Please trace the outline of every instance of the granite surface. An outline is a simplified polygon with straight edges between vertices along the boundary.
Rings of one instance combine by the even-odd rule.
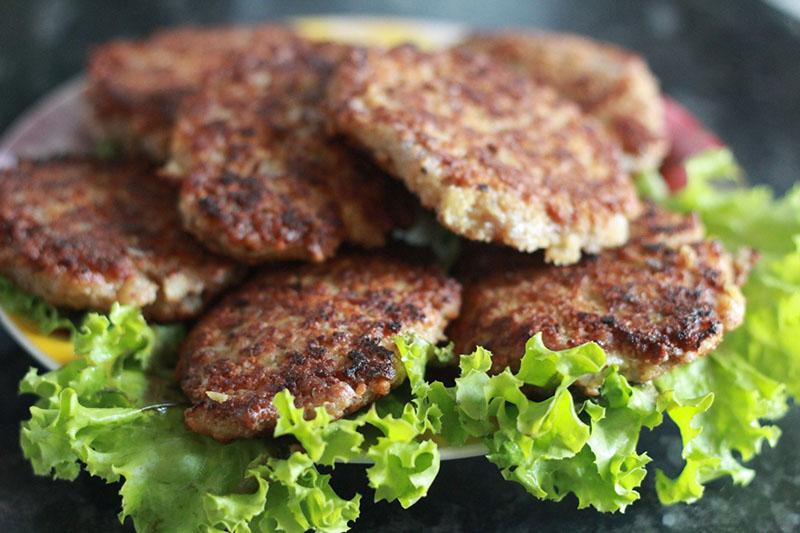
[[[36,100],[59,83],[79,73],[88,47],[113,37],[139,35],[166,25],[260,20],[296,14],[345,13],[381,14],[448,19],[486,27],[514,25],[570,30],[621,43],[644,53],[668,92],[692,109],[733,147],[753,183],[769,183],[783,191],[800,177],[800,23],[758,1],[562,1],[410,1],[366,2],[347,0],[270,2],[266,1],[196,2],[180,0],[127,2],[122,1],[2,0],[0,14],[0,131]],[[557,504],[536,502],[519,487],[503,481],[494,466],[479,458],[444,463],[429,496],[407,512],[396,505],[364,503],[356,531],[544,531],[649,530],[688,531],[763,530],[800,531],[800,409],[795,407],[780,424],[785,433],[776,449],[768,449],[751,464],[759,472],[753,484],[743,489],[724,481],[711,484],[703,501],[691,506],[659,507],[651,484],[644,487],[642,500],[623,515],[603,515],[587,510],[577,511],[573,499]],[[73,484],[34,477],[18,450],[18,423],[26,415],[30,400],[16,396],[16,385],[33,361],[4,333],[0,333],[0,531],[117,531],[131,527],[117,522],[117,490],[85,475]],[[678,454],[676,433],[668,427],[644,436],[643,446],[668,459],[660,466],[674,470]],[[342,494],[365,489],[362,467],[347,467],[336,474]]]

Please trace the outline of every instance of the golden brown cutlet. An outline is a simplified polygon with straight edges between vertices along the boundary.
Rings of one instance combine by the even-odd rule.
[[[280,259],[299,259],[321,261],[333,255],[343,240],[373,248],[384,244],[386,234],[396,225],[398,208],[407,193],[367,159],[328,138],[321,102],[329,76],[340,59],[351,50],[348,46],[329,43],[313,43],[296,39],[274,43],[269,52],[263,47],[252,55],[246,54],[208,80],[206,90],[187,98],[181,107],[173,136],[172,159],[166,170],[183,181],[179,205],[185,227],[214,251],[250,264]]]
[[[535,33],[503,32],[473,35],[460,45],[461,49],[490,54],[494,60],[509,64],[540,82],[556,88],[560,93],[579,104],[586,113],[600,120],[625,150],[627,170],[636,171],[657,168],[666,154],[668,146],[665,117],[658,81],[640,56],[616,46],[569,34],[540,32]]]
[[[194,405],[185,412],[186,424],[194,431],[225,441],[272,432],[277,418],[271,403],[275,394],[287,388],[294,396],[296,404],[310,410],[323,405],[335,418],[354,411],[385,395],[405,378],[393,338],[411,331],[433,343],[441,339],[447,322],[459,313],[460,286],[433,267],[411,265],[385,255],[342,255],[322,265],[279,266],[263,271],[205,315],[189,334],[182,348],[177,373],[182,389]]]
[[[88,67],[89,88],[88,93],[99,135],[119,141],[129,150],[143,151],[158,162],[167,158],[174,115],[182,99],[197,90],[206,76],[224,67],[239,53],[266,48],[276,42],[285,42],[297,37],[290,29],[279,25],[211,28],[187,28],[164,30],[142,40],[116,40],[98,47],[91,54]]]
[[[435,210],[443,226],[470,239],[503,243],[526,252],[544,248],[548,259],[559,264],[576,263],[582,251],[594,252],[624,243],[628,237],[628,220],[638,215],[641,207],[630,179],[621,169],[621,150],[597,122],[582,114],[577,105],[560,97],[555,91],[485,56],[457,50],[428,53],[408,45],[388,50],[356,50],[337,71],[328,91],[328,103],[335,129],[369,151],[380,165],[403,181],[425,206]]]
[[[208,253],[191,237],[182,230],[176,208],[177,192],[174,187],[158,179],[147,164],[139,162],[108,163],[79,157],[69,157],[42,161],[22,160],[17,166],[0,171],[0,272],[25,290],[57,306],[108,311],[114,302],[142,307],[146,317],[159,321],[181,320],[196,316],[208,300],[242,276],[244,270],[231,261]]]
[[[509,251],[486,251],[474,274],[465,276],[463,312],[448,331],[458,353],[466,353],[480,345],[494,353],[492,372],[499,372],[508,367],[517,370],[528,338],[541,331],[545,345],[554,350],[566,349],[589,341],[596,341],[605,349],[609,364],[618,364],[626,377],[633,382],[647,382],[678,364],[687,363],[713,350],[721,341],[724,333],[737,327],[743,319],[745,302],[740,289],[751,267],[752,256],[748,255],[735,259],[725,251],[720,243],[702,238],[703,229],[696,217],[671,214],[649,204],[642,218],[632,223],[634,231],[630,242],[624,246],[584,258],[580,263],[566,267],[556,267],[544,264],[540,257],[518,254],[509,259]],[[591,389],[593,381],[589,379],[583,384]]]

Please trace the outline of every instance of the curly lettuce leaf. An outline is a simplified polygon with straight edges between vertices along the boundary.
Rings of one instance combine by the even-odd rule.
[[[674,209],[697,212],[712,235],[733,250],[743,247],[756,248],[761,256],[743,290],[748,302],[744,325],[727,335],[722,345],[711,356],[674,370],[657,381],[659,389],[673,391],[678,405],[668,409],[668,414],[679,427],[684,445],[685,468],[676,479],[670,479],[662,472],[657,472],[656,488],[662,502],[694,501],[701,497],[706,482],[729,475],[735,483],[746,484],[755,474],[742,464],[758,453],[765,442],[773,446],[781,433],[776,426],[763,423],[781,417],[787,409],[787,394],[798,398],[800,394],[800,187],[796,187],[782,198],[776,198],[768,187],[740,188],[719,186],[719,181],[734,181],[739,172],[728,150],[706,152],[687,162],[688,185],[684,191],[669,200],[668,205]],[[714,395],[713,404],[699,400],[710,393]]]
[[[287,459],[268,458],[262,474],[267,473],[272,483],[263,516],[256,517],[256,531],[285,531],[289,533],[301,533],[308,530],[327,532],[340,532],[349,529],[348,522],[355,520],[359,515],[360,494],[349,500],[339,497],[329,485],[330,475],[323,475],[318,472],[313,462],[306,454],[295,452]]]
[[[370,485],[375,489],[375,501],[385,500],[391,502],[397,500],[403,508],[408,508],[426,495],[439,470],[440,458],[437,444],[428,439],[417,442],[411,439],[404,441],[396,441],[389,437],[380,437],[377,443],[370,447],[368,456],[374,463],[366,470]]]
[[[218,495],[207,493],[204,497],[202,505],[208,530],[214,532],[225,532],[248,533],[252,530],[250,523],[254,518],[263,512],[266,504],[266,499],[269,488],[268,475],[263,475],[263,468],[249,468],[246,473],[246,481],[250,481],[255,484],[255,489],[246,492]]]
[[[476,440],[484,443],[505,478],[519,483],[535,497],[556,501],[574,493],[580,507],[590,506],[603,511],[623,510],[637,499],[650,457],[637,447],[641,431],[661,424],[665,412],[680,428],[686,464],[675,480],[657,471],[656,489],[662,502],[693,501],[702,496],[705,484],[724,475],[745,484],[753,473],[742,464],[779,437],[779,430],[769,423],[786,412],[788,395],[797,397],[800,387],[800,187],[778,200],[766,189],[717,189],[717,181],[738,174],[728,152],[707,153],[689,164],[689,187],[666,202],[674,209],[698,211],[711,233],[732,249],[749,246],[763,253],[745,289],[749,305],[744,325],[729,335],[713,355],[668,373],[652,385],[631,385],[607,361],[601,347],[591,343],[561,352],[547,349],[539,334],[528,341],[519,371],[490,375],[491,353],[481,348],[459,358],[460,375],[453,386],[425,379],[426,364],[455,358],[451,348],[440,349],[412,336],[395,339],[410,384],[355,417],[334,421],[323,408],[307,414],[285,390],[274,398],[279,417],[276,434],[295,438],[303,449],[283,456],[268,441],[252,440],[223,445],[184,429],[180,404],[184,401],[169,375],[181,329],[148,326],[136,310],[117,306],[106,316],[90,313],[72,335],[81,359],[44,376],[30,371],[20,388],[39,397],[22,429],[21,444],[36,472],[73,480],[82,468],[111,482],[122,481],[122,517],[131,516],[138,530],[343,531],[358,515],[359,498],[344,500],[330,488],[329,475],[318,472],[316,464],[335,471],[335,464],[367,457],[373,461],[366,474],[377,500],[396,500],[406,508],[424,496],[439,470],[439,441],[457,445]],[[598,397],[585,399],[572,389],[576,381],[588,375],[601,384]],[[23,303],[46,320],[55,312]],[[536,390],[535,400],[525,393]]]
[[[612,367],[605,368],[606,358],[602,349],[593,342],[563,351],[548,350],[539,333],[528,341],[519,371],[515,374],[508,369],[497,375],[489,375],[492,354],[480,347],[472,354],[460,357],[461,376],[456,380],[455,392],[456,406],[461,424],[470,435],[482,437],[489,451],[488,458],[499,467],[504,478],[520,483],[529,492],[538,498],[559,501],[572,492],[578,499],[579,507],[591,506],[603,511],[623,510],[639,497],[637,490],[646,474],[645,466],[650,460],[648,456],[637,452],[638,437],[643,427],[651,428],[661,423],[664,406],[659,400],[659,393],[651,386],[632,386]],[[599,398],[585,401],[576,400],[569,387],[581,377],[603,371],[605,379]],[[523,387],[554,390],[550,396],[541,401],[531,400],[524,394]]]
[[[73,480],[82,468],[110,483],[122,480],[120,520],[130,515],[138,531],[195,531],[199,529],[240,531],[265,530],[303,531],[313,528],[322,531],[343,531],[358,512],[358,499],[348,501],[338,498],[306,454],[294,454],[285,459],[274,457],[264,458],[269,446],[262,440],[244,440],[224,445],[185,429],[180,395],[171,382],[159,376],[164,353],[172,352],[181,331],[174,328],[150,328],[138,310],[116,305],[108,315],[89,314],[74,337],[79,359],[55,371],[41,374],[32,369],[23,380],[19,390],[39,396],[31,411],[31,418],[21,426],[21,447],[37,474]]]
[[[278,437],[286,435],[293,435],[303,447],[306,452],[315,463],[326,465],[333,465],[336,461],[345,462],[360,456],[362,452],[361,447],[365,437],[357,430],[364,424],[359,420],[350,420],[344,419],[333,422],[332,418],[325,408],[321,407],[315,409],[315,416],[307,419],[304,410],[295,406],[294,398],[288,390],[283,390],[274,397],[273,403],[279,416],[274,435]]]
[[[330,485],[331,475],[319,473],[314,460],[306,452],[294,451],[286,459],[264,454],[256,458],[247,468],[244,481],[234,492],[222,495],[206,493],[203,502],[205,517],[203,524],[213,531],[249,532],[254,531],[281,531],[301,533],[308,530],[328,532],[341,532],[349,529],[349,523],[359,517],[360,494],[349,500],[340,497]],[[242,484],[249,485],[248,490],[240,490]],[[219,449],[224,450],[228,446],[216,445]]]
[[[204,515],[202,502],[204,493],[233,491],[240,482],[244,470],[262,446],[256,442],[242,442],[224,448],[211,440],[185,430],[181,411],[173,401],[179,395],[158,378],[148,379],[144,364],[162,344],[156,340],[158,334],[146,325],[139,312],[132,308],[116,306],[107,317],[90,313],[76,334],[76,347],[81,358],[55,371],[40,375],[32,369],[21,382],[20,390],[40,397],[31,410],[31,418],[21,426],[21,447],[38,475],[50,473],[59,478],[74,479],[82,468],[110,483],[123,479],[121,519],[130,515],[139,530],[188,530],[188,524],[200,524]],[[163,329],[160,333],[175,334],[172,330]]]
[[[430,428],[431,405],[424,403],[424,414],[415,402],[405,403],[397,416],[391,412],[380,413],[376,405],[354,418],[334,421],[324,408],[315,409],[313,417],[307,417],[304,410],[295,406],[293,396],[285,390],[277,394],[273,402],[279,415],[275,436],[293,435],[315,463],[326,465],[366,458],[374,463],[366,470],[369,486],[375,489],[375,501],[398,501],[405,509],[426,495],[439,470],[440,460],[438,444],[422,435]],[[413,357],[405,352],[406,371],[416,386],[424,384],[424,366],[420,367],[419,361],[434,350],[423,341],[411,340],[408,345],[398,337],[398,345],[415,347]],[[379,436],[367,444],[361,431],[366,426],[370,426],[379,432]]]
[[[721,350],[703,359],[675,369],[658,380],[656,386],[671,391],[676,401],[667,411],[680,430],[684,448],[682,454],[686,464],[677,479],[670,479],[661,471],[657,471],[656,489],[663,504],[695,501],[703,495],[705,483],[723,476],[730,476],[734,483],[747,484],[755,473],[741,464],[759,453],[764,441],[774,446],[780,434],[780,429],[773,425],[763,425],[761,421],[780,418],[787,408],[784,386],[761,374],[733,353],[726,353]]]
[[[147,368],[153,354],[174,353],[185,331],[181,325],[167,326],[149,326],[138,308],[114,304],[107,315],[92,313],[88,314],[74,334],[73,341],[75,352],[92,365],[103,366],[107,363],[122,362],[129,356],[137,360],[143,368]]]
[[[795,250],[785,255],[774,258],[764,258],[758,266],[744,289],[748,302],[748,309],[744,326],[730,338],[730,344],[738,344],[739,350],[754,367],[771,378],[784,384],[791,395],[796,399],[800,398],[800,232],[795,237]]]
[[[0,306],[10,313],[18,315],[24,319],[30,321],[38,330],[47,335],[60,330],[70,332],[74,331],[74,324],[66,315],[40,298],[32,295],[22,290],[5,277],[0,276]]]
[[[375,489],[375,501],[398,501],[404,508],[408,508],[426,495],[430,486],[438,473],[440,465],[440,457],[437,443],[427,438],[421,438],[427,424],[412,403],[407,403],[399,417],[389,414],[379,415],[374,405],[360,417],[365,422],[378,429],[381,434],[367,451],[367,457],[374,463],[367,470],[369,485]]]
[[[721,240],[730,249],[734,250],[744,246],[751,247],[766,255],[792,253],[795,249],[795,239],[800,233],[800,185],[796,186],[783,197],[776,200],[773,190],[766,186],[738,187],[740,172],[731,153],[725,149],[708,151],[692,158],[686,164],[688,180],[686,188],[665,202],[669,208],[684,212],[694,211],[700,215],[710,235]]]

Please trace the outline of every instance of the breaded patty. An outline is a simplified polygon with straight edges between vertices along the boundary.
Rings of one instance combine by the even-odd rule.
[[[344,255],[320,265],[285,265],[265,270],[203,317],[189,334],[182,347],[177,372],[183,390],[194,405],[184,413],[188,428],[222,441],[268,433],[273,430],[277,417],[271,403],[274,395],[286,388],[294,395],[296,404],[309,410],[322,405],[337,419],[362,407],[385,395],[405,378],[393,337],[413,332],[432,342],[442,339],[445,326],[459,312],[460,286],[433,267],[414,266],[382,255]]]
[[[289,258],[319,261],[331,256],[343,240],[374,247],[384,244],[384,236],[394,225],[391,205],[396,204],[404,192],[368,160],[327,138],[321,102],[329,76],[336,64],[351,48],[330,43],[315,44],[297,39],[275,44],[270,52],[262,48],[216,74],[203,92],[186,99],[179,112],[172,145],[173,158],[167,168],[170,174],[183,180],[180,207],[185,227],[216,252],[250,263]]]
[[[251,27],[187,28],[162,31],[142,40],[118,40],[102,45],[92,52],[88,67],[89,97],[101,135],[121,141],[129,149],[143,150],[158,162],[167,158],[171,131],[175,113],[182,98],[196,90],[207,75],[227,65],[233,56],[248,50],[257,50],[276,42],[283,42],[296,38],[290,29],[275,24]]]
[[[536,33],[505,32],[496,34],[477,34],[467,39],[460,48],[490,54],[494,59],[513,66],[540,81],[556,88],[560,93],[579,104],[585,112],[599,119],[623,147],[626,155],[626,168],[634,171],[656,169],[666,154],[668,146],[664,107],[661,99],[658,81],[640,56],[616,46],[569,34],[557,33]]]
[[[481,345],[494,353],[492,371],[499,372],[508,367],[517,370],[528,338],[541,331],[545,345],[554,350],[566,349],[590,341],[597,341],[606,351],[609,364],[618,364],[626,378],[635,382],[649,381],[676,365],[686,363],[713,350],[721,341],[724,333],[737,327],[743,321],[745,302],[740,287],[745,280],[753,259],[749,255],[734,259],[718,242],[702,239],[703,229],[696,217],[670,214],[650,205],[641,219],[633,222],[634,233],[628,245],[585,258],[578,264],[560,268],[546,265],[537,256],[521,257],[511,262],[501,253],[486,253],[477,273],[465,284],[463,312],[449,332],[458,353],[465,353]],[[590,391],[595,384],[590,378],[583,383]]]
[[[435,210],[443,226],[473,240],[499,242],[526,252],[545,248],[547,259],[562,264],[577,262],[582,250],[591,252],[624,243],[628,237],[628,219],[639,214],[640,207],[631,179],[621,171],[620,150],[597,122],[583,115],[577,105],[562,99],[554,90],[485,57],[461,51],[423,52],[409,45],[387,50],[358,50],[339,68],[329,90],[329,106],[336,129],[371,152],[379,164],[404,181],[426,207]]]
[[[0,272],[24,289],[62,307],[108,311],[114,301],[143,308],[146,317],[159,321],[181,320],[197,315],[207,301],[241,276],[242,269],[229,260],[207,253],[193,238],[182,231],[176,207],[177,192],[172,186],[157,179],[148,165],[135,162],[114,164],[73,157],[43,161],[21,161],[17,166],[0,171]]]

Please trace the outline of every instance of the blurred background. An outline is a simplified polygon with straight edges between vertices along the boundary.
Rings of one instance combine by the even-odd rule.
[[[88,49],[112,38],[141,36],[164,26],[251,22],[297,15],[342,14],[385,15],[452,21],[478,27],[525,26],[576,32],[620,44],[645,55],[667,93],[685,105],[729,144],[754,183],[769,183],[782,192],[800,178],[800,18],[800,0],[583,0],[520,1],[516,0],[412,0],[408,1],[304,0],[275,1],[249,0],[191,2],[187,0],[0,0],[0,131],[7,129],[28,107],[59,84],[80,75]],[[705,499],[691,507],[661,508],[650,485],[645,487],[644,500],[624,515],[600,515],[591,511],[576,511],[572,499],[562,504],[538,504],[518,487],[502,482],[495,468],[482,459],[445,463],[430,496],[408,511],[390,505],[362,505],[361,530],[494,530],[513,531],[568,529],[572,531],[672,529],[678,531],[763,530],[800,531],[797,495],[800,488],[800,410],[795,409],[780,424],[785,433],[778,449],[766,451],[753,465],[760,473],[749,489],[734,488],[728,482],[714,484]],[[0,490],[0,531],[117,530],[117,491],[85,476],[77,483],[57,483],[33,476],[18,447],[18,424],[26,415],[30,400],[16,396],[16,385],[33,361],[0,331]],[[669,448],[671,440],[657,434],[650,437],[654,444]],[[352,470],[343,483],[363,477],[363,471]]]

